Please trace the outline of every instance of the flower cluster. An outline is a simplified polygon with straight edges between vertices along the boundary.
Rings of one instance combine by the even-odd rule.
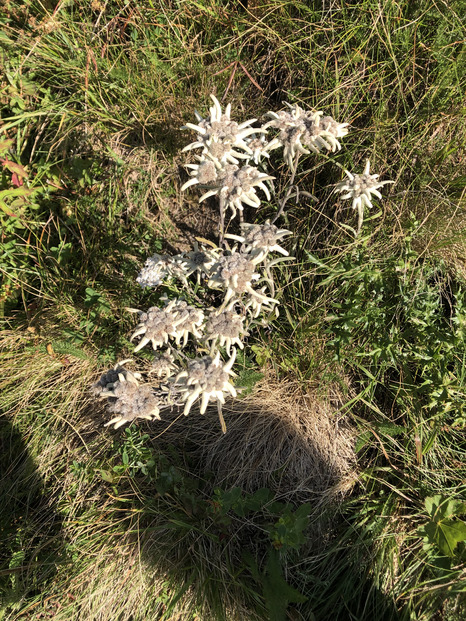
[[[105,373],[93,387],[93,395],[107,399],[113,417],[107,424],[117,428],[138,418],[149,420],[158,419],[163,408],[183,407],[184,414],[188,414],[196,402],[200,401],[200,413],[204,414],[210,402],[216,402],[223,430],[224,426],[221,408],[228,396],[235,397],[237,393],[232,380],[237,348],[244,349],[246,340],[257,323],[265,324],[272,311],[278,314],[272,266],[289,258],[289,252],[282,245],[291,232],[273,224],[283,213],[286,199],[280,203],[274,220],[261,223],[243,222],[246,207],[260,208],[260,191],[269,201],[273,201],[271,181],[275,178],[266,172],[265,165],[271,151],[282,147],[285,161],[292,172],[292,188],[300,154],[334,153],[341,149],[340,139],[348,133],[348,123],[341,123],[319,111],[307,111],[296,105],[287,104],[288,110],[267,113],[268,120],[261,126],[254,126],[256,119],[238,123],[232,120],[230,104],[223,111],[217,99],[212,95],[213,104],[206,119],[196,112],[196,123],[187,123],[185,129],[196,131],[196,139],[183,151],[199,150],[194,163],[186,164],[191,177],[182,187],[182,191],[197,185],[203,192],[199,201],[215,196],[220,204],[219,246],[198,238],[192,250],[171,256],[155,254],[147,260],[136,280],[144,288],[166,287],[166,291],[148,311],[134,310],[140,318],[130,340],[137,342],[134,351],[138,352],[150,343],[156,352],[142,382],[142,374],[129,372],[122,362]],[[378,181],[378,175],[370,174],[368,160],[362,175],[345,171],[348,178],[335,185],[335,191],[344,193],[342,199],[352,199],[352,207],[358,210],[360,231],[365,206],[372,207],[371,195],[381,198],[378,189],[391,181]],[[225,211],[230,210],[232,218],[240,214],[240,231],[223,233]],[[182,283],[185,295],[180,297],[177,281]],[[266,139],[269,130],[279,132],[270,140]]]
[[[210,95],[214,105],[209,109],[210,115],[205,119],[195,110],[197,124],[187,123],[182,129],[193,129],[197,134],[195,142],[186,146],[183,151],[202,148],[202,154],[208,154],[217,162],[223,164],[229,163],[238,164],[238,158],[245,159],[254,153],[245,140],[249,136],[263,130],[250,127],[257,119],[252,119],[239,124],[231,119],[231,104],[227,105],[223,114],[220,104],[214,95]]]
[[[243,340],[248,334],[244,326],[245,316],[239,314],[233,309],[232,305],[225,310],[212,313],[209,317],[205,327],[205,340],[212,342],[213,349],[218,346],[223,347],[225,346],[227,354],[231,356],[233,347],[237,345],[240,349],[244,348]]]
[[[138,278],[142,286],[156,288],[174,275],[186,283],[193,274],[203,286],[213,291],[217,305],[209,309],[198,308],[177,297],[170,300],[166,294],[160,298],[161,306],[151,306],[146,312],[130,309],[139,314],[139,321],[130,339],[139,341],[133,351],[138,352],[150,343],[157,352],[148,374],[158,381],[149,391],[147,385],[140,386],[137,377],[119,365],[105,374],[94,388],[95,395],[111,398],[110,411],[117,416],[109,422],[117,427],[136,418],[154,419],[158,416],[161,408],[184,404],[184,413],[188,414],[195,400],[201,399],[201,412],[205,411],[208,403],[214,399],[221,407],[226,395],[236,395],[230,376],[237,347],[242,349],[252,323],[263,310],[271,311],[279,303],[267,291],[267,285],[257,286],[258,282],[268,282],[269,266],[275,261],[269,258],[269,253],[289,254],[278,244],[289,232],[267,222],[261,225],[242,224],[242,236],[229,235],[242,245],[225,251],[218,247],[205,248],[196,244],[195,250],[170,257],[158,255],[154,261],[164,266],[165,272],[158,272],[152,283],[150,278]],[[184,370],[180,369],[180,348],[186,347],[191,335],[196,352],[208,345],[211,352],[209,356],[198,357],[188,362]],[[224,365],[221,359],[221,348],[230,360]]]
[[[268,113],[269,121],[259,127],[251,127],[256,118],[239,124],[231,120],[231,108],[229,104],[223,114],[218,99],[211,95],[214,104],[210,109],[210,115],[205,119],[196,111],[197,124],[188,123],[182,128],[194,130],[197,134],[196,141],[186,146],[183,151],[201,148],[201,155],[196,156],[197,163],[185,165],[190,169],[191,178],[180,189],[185,190],[194,185],[198,185],[206,191],[200,196],[200,202],[212,196],[218,196],[220,207],[220,234],[223,234],[224,211],[230,208],[233,219],[238,210],[242,218],[244,206],[260,207],[260,199],[256,191],[257,186],[263,191],[268,201],[271,200],[270,190],[265,182],[270,182],[275,178],[257,168],[264,158],[269,158],[269,152],[280,147],[284,147],[284,158],[290,169],[295,171],[299,155],[313,153],[318,154],[325,150],[332,152],[342,149],[338,139],[348,134],[347,123],[339,123],[330,116],[324,116],[322,111],[307,111],[296,105],[287,104],[289,110]],[[270,141],[265,137],[269,128],[279,130],[279,134]],[[241,167],[240,160],[247,160]],[[255,167],[248,163],[253,160]]]
[[[228,393],[235,398],[237,394],[236,390],[230,382],[230,375],[233,375],[232,367],[235,360],[236,349],[226,364],[222,364],[219,351],[214,358],[208,356],[197,358],[189,362],[187,369],[178,374],[176,381],[180,388],[183,394],[183,400],[185,401],[184,414],[188,415],[192,406],[197,399],[201,398],[200,414],[204,414],[208,405],[209,401],[213,398],[222,404],[225,403],[224,393]]]
[[[185,346],[189,335],[191,333],[198,338],[202,336],[197,329],[203,322],[204,316],[202,311],[190,306],[183,300],[174,299],[166,304],[163,308],[153,307],[149,308],[147,312],[136,311],[140,316],[140,320],[130,340],[143,336],[134,351],[137,352],[151,342],[154,350],[167,344],[170,337],[174,338],[177,345],[180,345],[182,339]]]
[[[93,394],[101,398],[107,398],[109,404],[108,408],[111,413],[117,415],[104,425],[107,426],[114,425],[115,429],[138,418],[149,420],[160,419],[160,399],[155,395],[154,390],[150,385],[140,385],[138,380],[141,376],[131,372],[123,366],[127,361],[123,361],[102,375],[100,379],[93,387]]]
[[[199,203],[211,196],[218,196],[224,209],[230,208],[232,212],[232,217],[236,217],[236,210],[243,211],[243,204],[258,208],[261,204],[256,192],[256,186],[263,190],[268,200],[271,200],[270,192],[264,181],[274,180],[274,177],[261,172],[257,168],[247,165],[240,167],[235,164],[226,164],[222,166],[204,158],[199,164],[186,165],[191,169],[192,178],[183,185],[181,189],[185,190],[192,185],[199,184],[207,191],[200,197]]]

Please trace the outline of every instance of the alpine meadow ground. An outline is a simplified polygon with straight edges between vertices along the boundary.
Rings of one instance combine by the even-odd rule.
[[[465,235],[465,2],[385,1],[340,2],[99,0],[0,1],[0,491],[0,594],[2,619],[111,620],[384,620],[459,621],[466,616],[465,351],[466,322]],[[301,154],[290,189],[290,174],[279,149],[270,151],[267,165],[275,178],[259,210],[244,204],[244,217],[262,223],[273,219],[286,196],[286,208],[276,225],[293,233],[279,241],[293,259],[271,267],[280,313],[252,329],[235,361],[237,399],[228,399],[222,411],[227,430],[223,435],[216,404],[194,402],[187,417],[177,406],[152,422],[140,420],[116,430],[104,426],[113,416],[89,390],[107,370],[129,357],[145,377],[152,368],[148,347],[134,353],[135,310],[162,305],[165,296],[188,296],[181,283],[163,283],[155,290],[141,287],[136,278],[148,257],[187,254],[197,243],[212,249],[218,242],[218,204],[215,194],[201,203],[195,186],[180,190],[191,178],[184,165],[198,166],[197,151],[180,152],[195,136],[179,128],[195,121],[194,109],[207,119],[211,93],[238,123],[287,109],[321,112],[349,126],[337,152]],[[384,184],[358,229],[358,206],[334,190],[352,181],[342,169],[362,176],[367,161]],[[225,232],[240,237],[245,231],[232,219]],[[194,304],[208,288],[202,282],[187,301]]]

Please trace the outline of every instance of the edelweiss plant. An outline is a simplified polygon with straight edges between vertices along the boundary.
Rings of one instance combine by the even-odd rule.
[[[249,335],[259,323],[264,326],[272,313],[278,313],[279,302],[276,295],[272,268],[276,263],[289,259],[289,252],[281,245],[292,232],[278,227],[275,222],[284,212],[290,189],[280,203],[275,218],[261,223],[243,221],[247,208],[259,209],[262,195],[269,202],[274,201],[273,176],[265,169],[272,151],[283,147],[283,156],[292,174],[290,184],[292,188],[299,160],[302,155],[338,152],[342,148],[339,140],[348,134],[348,123],[341,123],[320,111],[305,110],[295,104],[280,112],[269,112],[264,123],[258,126],[256,118],[240,123],[231,119],[231,104],[227,105],[224,112],[215,96],[211,95],[213,103],[206,118],[196,112],[196,123],[188,123],[182,128],[196,132],[195,141],[185,147],[183,152],[199,149],[195,163],[186,164],[191,178],[181,186],[183,191],[195,186],[203,190],[199,202],[215,196],[219,205],[219,245],[203,240],[196,240],[192,250],[172,256],[155,254],[147,260],[136,280],[144,288],[169,287],[157,304],[145,311],[129,309],[140,316],[130,341],[138,341],[133,352],[138,353],[150,343],[156,352],[143,382],[142,373],[128,371],[124,361],[105,373],[93,388],[94,395],[108,400],[110,412],[115,415],[107,424],[117,428],[138,418],[155,420],[165,408],[181,407],[186,416],[200,399],[200,413],[204,414],[210,402],[216,402],[223,431],[225,427],[221,409],[227,397],[236,397],[238,392],[233,383],[233,369],[237,348],[244,349]],[[372,207],[371,194],[381,198],[378,189],[391,181],[378,182],[378,175],[370,175],[368,160],[364,172],[357,176],[345,170],[348,179],[337,184],[334,192],[346,192],[342,199],[352,198],[359,215],[358,233],[361,228],[365,206]],[[238,233],[225,232],[225,215],[229,211],[231,221],[239,214],[240,226]],[[170,296],[171,284],[181,282],[185,295]],[[276,130],[278,134],[268,138],[268,132]],[[198,297],[198,291],[203,292],[204,300]]]

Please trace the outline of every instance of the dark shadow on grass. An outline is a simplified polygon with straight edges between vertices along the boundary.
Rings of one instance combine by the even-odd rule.
[[[0,418],[0,591],[1,601],[5,615],[25,607],[30,603],[46,597],[57,570],[57,566],[65,561],[64,545],[62,533],[62,520],[52,500],[47,494],[45,486],[32,458],[29,454],[21,433],[4,418]],[[50,608],[59,604],[51,601]]]
[[[328,619],[368,621],[402,619],[390,598],[377,588],[370,577],[369,559],[373,545],[370,534],[360,541],[361,533],[349,527],[341,499],[349,493],[354,475],[351,435],[344,422],[318,405],[279,399],[276,392],[268,396],[263,391],[256,403],[237,400],[224,412],[228,430],[223,436],[218,421],[216,408],[209,408],[204,417],[194,408],[188,418],[179,411],[164,415],[162,423],[140,425],[139,433],[148,435],[145,445],[151,448],[156,464],[154,477],[134,475],[138,488],[139,531],[141,555],[146,564],[169,576],[180,594],[185,588],[194,594],[204,617],[217,620],[298,618],[324,621]],[[310,504],[310,524],[305,530],[305,540],[285,553],[273,541],[273,533],[287,513],[286,503],[293,515],[305,502]],[[272,495],[258,508],[241,515],[237,505],[228,508],[228,494],[237,487],[242,500],[249,497],[266,486]],[[278,576],[272,574],[267,565],[272,554],[279,559]],[[292,603],[297,593],[307,598],[304,603]],[[289,616],[275,616],[280,608],[288,610]],[[288,526],[288,535],[292,537],[293,526]]]

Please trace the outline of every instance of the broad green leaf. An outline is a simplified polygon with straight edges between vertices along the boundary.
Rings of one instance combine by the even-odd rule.
[[[466,504],[462,501],[450,498],[446,498],[441,495],[436,495],[425,499],[425,507],[432,519],[420,530],[421,534],[425,535],[430,543],[436,545],[442,554],[446,556],[453,557],[458,543],[466,541],[466,522],[456,517],[466,513]]]
[[[113,475],[108,471],[101,469],[100,472],[102,479],[107,482],[112,483],[113,483],[115,479]]]
[[[446,518],[437,522],[431,521],[425,527],[425,531],[430,541],[436,544],[443,555],[453,557],[455,553],[455,549],[458,543],[466,540],[466,522],[458,519]]]

